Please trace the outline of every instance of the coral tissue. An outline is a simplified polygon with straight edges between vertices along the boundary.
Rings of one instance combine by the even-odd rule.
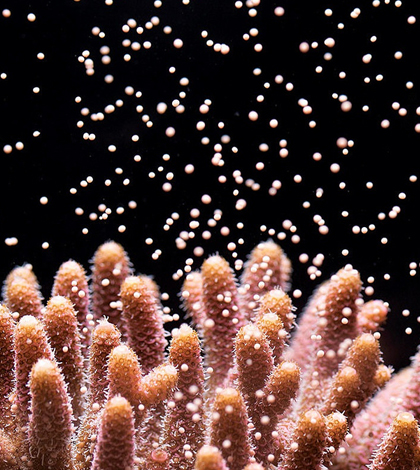
[[[66,261],[58,270],[50,300],[44,303],[37,280],[30,264],[14,268],[5,281],[0,316],[0,470],[328,470],[420,470],[419,424],[420,414],[420,358],[417,353],[410,367],[396,374],[382,362],[378,333],[387,315],[387,305],[379,300],[363,301],[359,272],[347,265],[318,287],[297,321],[288,291],[290,284],[291,263],[279,246],[270,241],[259,244],[251,253],[239,281],[224,258],[215,255],[205,260],[200,271],[187,274],[181,294],[183,305],[192,322],[173,329],[168,342],[158,287],[150,277],[134,274],[128,255],[119,244],[110,241],[97,248],[90,278],[76,261]]]

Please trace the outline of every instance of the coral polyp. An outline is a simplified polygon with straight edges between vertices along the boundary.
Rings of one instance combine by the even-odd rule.
[[[270,241],[259,244],[250,255],[239,281],[226,260],[219,255],[208,257],[200,271],[188,274],[181,295],[190,325],[183,323],[173,328],[168,342],[159,290],[151,277],[136,275],[122,246],[110,241],[100,247],[94,257],[91,281],[82,267],[72,260],[63,264],[57,273],[51,297],[45,305],[34,273],[29,265],[15,268],[5,280],[4,303],[0,309],[0,470],[274,470],[379,470],[420,468],[420,419],[419,355],[408,368],[393,375],[392,368],[383,363],[380,347],[380,332],[388,311],[387,304],[379,300],[364,301],[359,271],[348,264],[319,286],[303,312],[296,312],[287,293],[290,283],[290,262],[279,246]]]

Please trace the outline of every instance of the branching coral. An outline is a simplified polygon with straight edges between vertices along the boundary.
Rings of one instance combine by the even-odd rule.
[[[382,363],[378,331],[387,316],[387,304],[378,300],[363,302],[359,272],[347,265],[319,287],[296,324],[291,300],[286,291],[290,282],[290,262],[280,248],[272,242],[261,243],[252,253],[239,283],[226,260],[216,255],[204,261],[201,271],[188,274],[182,289],[183,304],[193,323],[174,328],[168,349],[159,292],[155,283],[147,276],[133,276],[127,254],[120,245],[108,241],[95,253],[91,286],[82,266],[72,260],[62,264],[55,279],[52,295],[44,307],[39,285],[30,265],[15,268],[5,280],[0,316],[0,470],[325,470],[363,470],[420,469],[419,417],[420,389],[420,352],[409,368],[391,377],[391,369]]]

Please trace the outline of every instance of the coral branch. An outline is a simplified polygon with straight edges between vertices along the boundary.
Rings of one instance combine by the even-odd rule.
[[[277,461],[279,456],[275,449],[276,445],[273,435],[281,416],[289,406],[291,401],[296,395],[299,385],[300,375],[300,371],[297,365],[291,362],[285,361],[276,366],[268,379],[254,410],[254,419],[255,431],[253,435],[253,440],[255,448],[255,457],[257,461],[264,463],[272,463]]]
[[[237,332],[244,324],[244,320],[240,308],[235,278],[228,263],[221,256],[212,256],[203,263],[201,270],[203,285],[202,303],[207,317],[203,326],[204,342],[207,352],[205,364],[210,375],[208,382],[208,394],[212,395],[218,386],[223,386],[228,376],[229,371],[233,364],[232,349],[235,336]]]
[[[268,292],[261,298],[257,314],[257,318],[261,317],[268,313],[275,313],[282,322],[284,327],[287,332],[291,330],[295,317],[291,300],[289,296],[281,289],[273,289]]]
[[[95,320],[105,317],[112,323],[116,325],[123,334],[123,326],[118,306],[119,294],[122,282],[130,274],[130,263],[127,255],[123,248],[120,244],[110,241],[100,246],[95,253],[93,260],[92,277],[93,296],[92,297],[92,312]]]
[[[16,326],[14,339],[15,351],[16,390],[15,391],[12,410],[16,417],[16,422],[20,428],[25,428],[28,422],[30,397],[29,392],[29,378],[33,366],[39,359],[43,359],[53,360],[53,354],[47,339],[47,335],[41,322],[32,316],[23,316]]]
[[[216,446],[222,453],[222,455],[231,470],[242,470],[244,466],[248,464],[251,454],[248,426],[248,418],[244,401],[240,393],[236,389],[230,388],[226,388],[217,393],[214,401],[211,420],[210,441],[211,445]]]
[[[79,426],[75,444],[75,454],[76,468],[79,470],[90,470],[92,462],[98,424],[98,417],[107,396],[107,390],[109,383],[107,371],[109,356],[112,350],[120,344],[120,333],[117,328],[106,320],[101,320],[93,331],[91,339],[92,343],[89,350],[89,369],[88,378],[90,385],[89,395],[86,407],[86,411]]]
[[[361,283],[359,273],[350,266],[346,266],[331,278],[326,290],[323,310],[318,311],[318,320],[316,332],[317,343],[314,352],[310,369],[304,374],[302,386],[297,409],[300,412],[318,405],[322,400],[329,379],[336,372],[342,358],[340,351],[343,341],[355,338],[357,334],[357,314],[358,310],[357,301],[360,295]]]
[[[172,365],[167,363],[163,363],[151,371],[145,376],[143,378],[140,385],[140,393],[141,401],[145,406],[150,407],[156,405],[162,401],[167,399],[172,392],[177,383],[178,375],[176,368]]]
[[[68,297],[73,304],[77,315],[77,319],[80,327],[80,331],[85,354],[87,353],[87,348],[90,343],[90,334],[91,330],[94,325],[93,320],[93,316],[89,310],[90,297],[87,277],[84,269],[80,264],[75,261],[69,260],[60,266],[55,277],[52,292],[52,296],[63,296]]]
[[[43,319],[49,342],[54,352],[56,361],[60,367],[66,382],[68,392],[72,400],[72,406],[74,415],[77,419],[81,416],[84,410],[84,395],[82,392],[85,385],[84,376],[83,357],[81,352],[80,337],[77,322],[77,317],[71,302],[68,298],[60,296],[54,296],[48,302],[43,315]]]
[[[323,309],[325,302],[325,295],[328,289],[329,281],[326,281],[318,287],[310,299],[299,318],[298,326],[291,339],[289,347],[285,354],[285,358],[289,360],[294,360],[304,372],[310,365],[309,357],[311,357],[314,349],[314,342],[312,338],[315,333],[319,319],[318,314]]]
[[[326,416],[327,440],[327,448],[323,460],[324,465],[327,466],[331,461],[332,456],[337,452],[341,443],[344,439],[348,431],[348,426],[346,417],[342,413],[334,412]]]
[[[52,361],[45,359],[40,359],[33,367],[30,379],[31,403],[31,414],[28,433],[29,441],[29,461],[33,470],[73,470],[73,461],[71,445],[71,437],[73,432],[72,419],[72,411],[64,380],[57,365]]]
[[[7,435],[3,429],[0,429],[0,470],[19,470],[19,463],[18,465],[19,455],[18,450],[15,443],[13,439]]]
[[[379,343],[374,336],[368,333],[364,333],[355,339],[340,367],[340,369],[332,383],[329,394],[326,398],[323,410],[327,414],[335,410],[342,412],[346,415],[350,427],[354,419],[356,413],[360,412],[377,387],[375,380],[376,373],[379,365],[380,355]]]
[[[13,318],[19,318],[26,315],[30,315],[36,318],[40,318],[42,310],[42,297],[39,290],[38,285],[26,278],[15,275],[5,286],[5,296],[6,304],[12,313],[17,313]]]
[[[94,330],[92,336],[92,343],[89,352],[89,371],[90,393],[90,404],[97,403],[102,404],[106,398],[106,390],[108,385],[107,370],[108,358],[112,350],[120,344],[120,333],[114,325],[105,320],[101,320]]]
[[[388,311],[388,307],[386,303],[380,300],[372,300],[365,303],[361,306],[357,319],[358,327],[361,332],[374,332],[378,330],[385,321],[387,317]]]
[[[33,266],[29,263],[25,263],[24,265],[13,268],[7,276],[4,285],[4,297],[7,298],[7,288],[15,279],[19,278],[23,278],[31,284],[37,289],[39,289],[39,285],[38,280],[33,270]]]
[[[256,318],[255,323],[259,330],[264,334],[268,341],[272,351],[274,365],[277,365],[281,361],[285,345],[285,341],[287,337],[287,331],[283,327],[283,323],[279,317],[274,313],[268,313],[263,315]]]
[[[279,246],[270,240],[257,245],[252,251],[246,264],[241,280],[241,292],[244,299],[244,307],[246,318],[251,319],[254,315],[258,302],[265,293],[277,287],[281,287],[284,290],[288,290],[290,277],[291,267],[290,261]]]
[[[114,348],[110,354],[108,364],[108,376],[109,386],[108,399],[118,395],[127,399],[134,411],[135,422],[136,428],[139,427],[145,416],[144,406],[140,408],[140,383],[142,378],[141,371],[137,356],[127,345],[123,344]]]
[[[206,318],[206,314],[201,302],[203,283],[201,272],[190,272],[185,278],[182,289],[181,295],[184,307],[187,313],[192,319],[193,324],[197,329],[201,336],[202,336],[201,332]]]
[[[236,336],[234,346],[235,362],[238,372],[238,378],[237,380],[239,388],[248,406],[250,417],[253,418],[254,405],[257,399],[257,392],[263,389],[267,378],[273,370],[273,363],[272,352],[268,340],[255,324],[248,324],[240,329]]]
[[[172,401],[173,406],[168,407],[164,421],[163,434],[163,448],[168,454],[169,468],[175,467],[184,470],[193,469],[197,452],[204,442],[204,431],[203,400],[204,376],[200,354],[201,352],[198,334],[188,326],[184,324],[178,330],[174,331],[169,354],[169,362],[176,367],[178,374],[177,390]]]
[[[178,373],[176,368],[172,364],[164,363],[156,367],[145,376],[143,378],[140,385],[140,398],[142,406],[149,412],[148,418],[142,428],[139,436],[138,455],[147,459],[153,457],[150,463],[153,464],[154,469],[164,469],[168,459],[168,453],[163,449],[158,449],[159,442],[162,431],[162,423],[166,410],[164,401],[172,397],[178,378]],[[155,450],[151,455],[151,449]]]
[[[325,420],[321,413],[315,410],[308,410],[299,417],[296,427],[292,435],[291,441],[287,447],[281,465],[282,470],[320,470],[323,455],[326,442],[326,429]]]
[[[222,456],[221,452],[214,446],[205,445],[201,448],[197,454],[197,457],[194,469],[197,470],[228,470],[226,463]]]
[[[107,403],[101,416],[97,442],[92,466],[92,470],[125,470],[133,468],[134,462],[135,443],[134,438],[135,429],[132,409],[129,402],[123,397],[117,396],[110,399]]]
[[[9,398],[14,386],[14,344],[13,339],[15,326],[9,309],[4,305],[0,305],[0,408],[1,412],[0,417],[0,428],[6,428],[10,423],[10,403]]]
[[[121,287],[122,317],[127,338],[127,343],[136,353],[140,361],[143,370],[146,373],[164,361],[164,350],[167,343],[164,337],[163,320],[162,313],[156,298],[156,294],[151,288],[150,282],[139,276],[130,276],[125,279]]]
[[[412,414],[405,412],[398,415],[393,422],[389,430],[383,439],[377,451],[374,459],[372,463],[369,467],[370,470],[391,470],[396,469],[413,470],[418,467],[417,457],[419,442],[419,433],[418,424]]]

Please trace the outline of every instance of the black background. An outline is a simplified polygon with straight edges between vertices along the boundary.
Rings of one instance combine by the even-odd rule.
[[[2,2],[2,9],[10,8],[11,18],[0,16],[0,72],[8,75],[0,81],[0,148],[12,144],[13,152],[1,154],[0,240],[0,273],[3,279],[14,265],[31,262],[47,298],[60,263],[72,257],[87,268],[97,246],[110,238],[121,243],[127,251],[137,272],[152,274],[163,290],[171,295],[166,305],[181,314],[178,296],[182,280],[174,281],[171,276],[191,257],[196,270],[204,259],[193,255],[194,246],[202,246],[206,256],[218,252],[234,262],[227,243],[236,242],[237,257],[243,260],[255,244],[270,237],[262,225],[287,235],[280,243],[293,262],[292,286],[304,293],[293,301],[299,312],[316,285],[348,262],[359,268],[366,287],[368,276],[375,276],[373,297],[388,301],[392,310],[383,335],[384,360],[398,368],[407,364],[418,343],[418,276],[410,276],[409,263],[420,263],[418,218],[419,184],[408,179],[419,172],[419,134],[413,130],[420,118],[418,41],[420,37],[419,24],[408,25],[407,18],[418,13],[415,0],[384,3],[337,1],[333,2],[261,1],[255,17],[249,15],[250,6],[236,8],[234,1],[164,1],[159,9],[152,1],[78,2]],[[176,248],[175,239],[182,230],[190,231],[190,210],[200,208],[199,227],[183,251]],[[325,257],[319,278],[310,281],[307,272],[308,264],[299,263],[299,254],[308,253],[310,260],[321,252]],[[100,122],[80,115],[83,107],[96,114],[120,98],[125,104]],[[142,27],[155,15],[160,23],[138,35],[135,28],[124,34],[122,27],[131,17]],[[222,145],[223,168],[212,165],[213,148],[224,134],[230,135],[230,143]],[[107,220],[91,221],[88,216],[102,203],[113,210]],[[229,45],[230,51],[226,56],[213,50],[202,36],[203,29],[213,41]],[[95,75],[87,77],[84,65],[78,59],[86,49],[94,62]],[[233,180],[233,171],[260,184],[259,192]],[[283,220],[292,220],[301,241],[293,244],[290,233],[282,228]],[[353,106],[351,112],[343,113],[334,93],[347,95]],[[345,156],[335,143],[340,136],[355,141]],[[325,220],[330,232],[322,236],[312,218],[319,213]],[[378,212],[388,213],[397,204],[402,210],[395,219],[378,220]],[[185,113],[177,113],[171,103],[184,90]],[[110,46],[111,64],[101,64],[100,46]],[[206,227],[216,208],[224,213],[216,228]],[[267,194],[272,181],[279,178],[283,186],[274,197]],[[168,232],[162,227],[174,211],[181,215]],[[366,234],[353,234],[352,226],[368,227],[370,223],[377,227]],[[174,174],[170,193],[161,189],[168,171]],[[138,52],[122,45],[123,40],[139,41],[143,46]],[[312,115],[304,115],[298,99],[305,98],[313,109]],[[278,156],[280,139],[287,139],[288,158]],[[211,100],[210,112],[204,116],[197,110],[206,98]],[[319,43],[304,55],[298,48],[303,41]],[[127,85],[142,92],[141,99],[124,93]],[[160,116],[155,108],[158,102],[168,102],[168,111]],[[398,101],[408,114],[402,117],[390,106]],[[247,199],[244,211],[234,209],[237,198]],[[171,125],[177,130],[174,138],[165,137],[165,129]],[[242,35],[257,27],[258,35],[246,41]],[[147,113],[154,124],[150,130],[140,118]],[[207,206],[200,202],[202,194],[210,194],[213,202]],[[95,25],[107,34],[103,39],[91,32]],[[342,170],[336,175],[329,170],[332,163],[339,163]],[[11,236],[19,240],[14,247],[2,242]],[[247,118],[252,109],[260,115],[255,123]],[[213,232],[210,240],[200,239],[205,228]],[[183,167],[194,163],[195,173],[187,175]],[[89,175],[94,179],[85,189],[79,185]],[[97,135],[94,141],[83,140],[85,131]],[[284,16],[274,15],[275,6],[285,7]],[[361,57],[371,52],[372,62],[364,65]],[[336,41],[332,49],[323,44],[330,36]],[[172,43],[179,36],[184,46],[177,50]],[[197,121],[206,122],[205,131],[196,130]],[[220,235],[222,225],[230,228],[229,236]],[[280,122],[274,130],[268,124],[273,117]],[[317,163],[311,156],[318,151],[324,157]],[[157,261],[151,258],[156,249],[163,250]],[[115,77],[110,85],[103,80],[108,73]],[[268,143],[268,152],[259,151],[260,143]],[[138,202],[136,210],[126,207],[131,200]],[[29,12],[37,15],[34,23],[26,19]],[[183,76],[190,80],[186,87],[178,83]],[[279,73],[285,78],[281,85],[274,82]],[[390,128],[382,129],[382,120],[389,119]],[[401,61],[393,58],[396,51],[404,53]],[[201,137],[208,136],[211,144],[202,145]],[[302,183],[293,182],[296,174],[303,175]],[[126,208],[122,216],[115,213],[118,206]],[[74,213],[78,206],[85,210],[81,217]],[[24,142],[23,150],[15,149],[15,142]],[[170,35],[162,31],[166,25],[173,27]],[[258,161],[264,162],[264,171],[255,168]],[[253,50],[256,43],[262,43],[262,52]],[[220,175],[226,175],[226,184],[217,182]],[[144,49],[143,41],[151,41],[152,48]],[[39,204],[42,196],[49,197],[46,205]],[[316,196],[318,187],[324,189],[322,198]],[[109,144],[117,146],[116,152],[108,152]],[[308,210],[301,206],[306,200],[312,204]],[[291,92],[284,87],[289,82],[295,86]],[[145,108],[143,114],[135,111],[139,104]],[[122,223],[127,229],[123,234],[117,230]],[[132,159],[137,153],[143,158],[137,163]],[[404,309],[410,309],[409,317],[401,316]],[[332,17],[325,14],[326,7],[333,10]],[[127,52],[133,57],[128,62],[123,59]],[[311,120],[317,121],[314,130],[308,125]],[[138,143],[131,140],[133,133],[139,136]],[[350,211],[347,218],[340,216],[343,210]],[[123,168],[122,176],[115,173],[115,168]],[[322,73],[315,73],[316,66],[323,66]],[[46,54],[43,60],[36,58],[39,52]],[[414,329],[411,335],[404,333],[407,327]],[[332,60],[322,58],[330,51]],[[259,66],[262,75],[252,73]],[[103,185],[109,177],[112,186]],[[144,243],[151,236],[153,245]],[[170,154],[169,162],[161,157]]]

